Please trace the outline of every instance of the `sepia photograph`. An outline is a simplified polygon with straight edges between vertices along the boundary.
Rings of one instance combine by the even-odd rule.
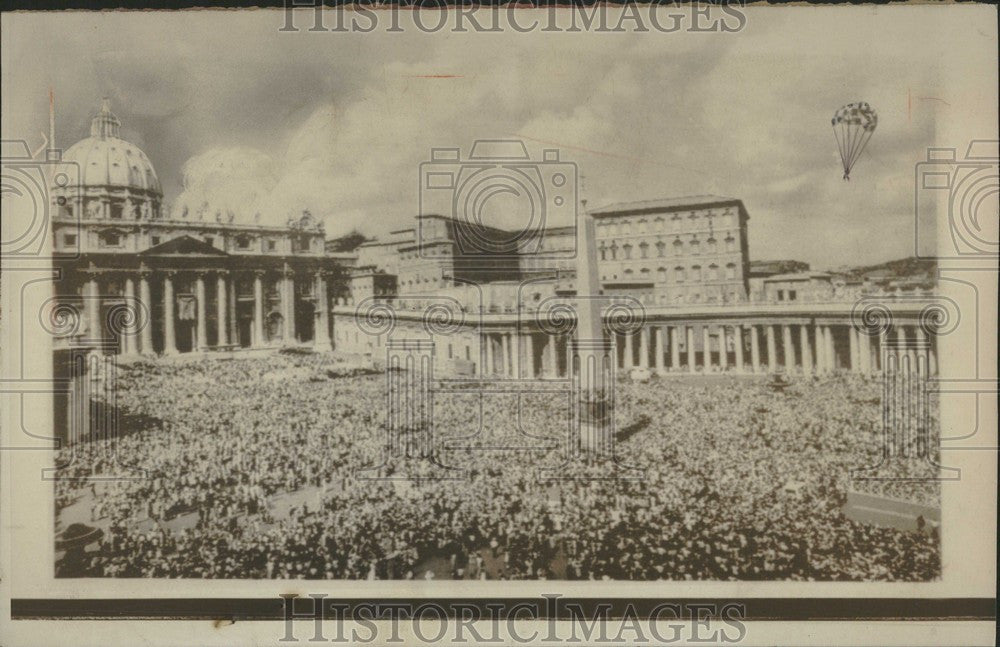
[[[267,11],[3,13],[3,209],[3,241],[4,398],[4,464],[39,460],[30,501],[4,518],[39,518],[30,567],[62,591],[140,581],[155,598],[205,597],[205,593],[155,595],[160,581],[300,583],[390,583],[401,591],[496,590],[509,580],[552,587],[722,583],[952,586],[945,544],[973,531],[995,548],[997,198],[996,25],[958,7],[837,8],[591,4],[554,9],[289,6]],[[965,448],[992,470],[977,473],[976,513],[948,494],[973,485],[953,450]],[[976,570],[995,575],[995,553],[978,552]],[[975,23],[980,36],[955,40]]]

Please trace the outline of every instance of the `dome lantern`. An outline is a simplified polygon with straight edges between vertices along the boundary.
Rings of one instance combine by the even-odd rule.
[[[101,112],[93,118],[91,126],[91,137],[102,139],[106,139],[110,137],[119,138],[121,122],[110,110],[110,100],[105,96],[102,101]]]

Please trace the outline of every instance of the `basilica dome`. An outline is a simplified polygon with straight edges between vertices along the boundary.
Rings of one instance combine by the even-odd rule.
[[[76,143],[63,153],[62,161],[76,164],[79,169],[81,187],[94,187],[124,188],[133,193],[160,198],[162,191],[155,170],[145,153],[136,146],[120,137],[120,121],[110,110],[109,102],[105,99],[100,113],[92,119],[91,136]]]

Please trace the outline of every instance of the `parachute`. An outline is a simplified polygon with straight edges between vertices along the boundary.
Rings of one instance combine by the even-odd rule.
[[[832,125],[843,164],[844,173],[843,180],[849,180],[850,171],[871,137],[878,123],[878,117],[876,111],[866,102],[859,102],[846,105],[837,110],[832,120]]]

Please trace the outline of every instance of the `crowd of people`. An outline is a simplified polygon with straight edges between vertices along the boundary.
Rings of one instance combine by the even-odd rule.
[[[239,578],[390,579],[408,578],[686,580],[929,580],[941,576],[939,537],[934,526],[915,532],[851,521],[843,510],[853,470],[878,463],[883,448],[879,381],[852,374],[800,379],[778,394],[759,378],[675,378],[617,385],[615,416],[622,433],[617,444],[618,460],[638,470],[636,480],[601,479],[608,465],[567,462],[568,398],[549,393],[501,394],[445,389],[435,395],[432,417],[438,462],[453,469],[429,469],[420,480],[365,478],[381,472],[362,470],[382,463],[387,446],[385,376],[349,373],[334,355],[276,356],[135,364],[120,368],[116,395],[119,412],[142,428],[124,427],[116,438],[80,442],[63,450],[66,478],[57,482],[57,516],[84,505],[104,536],[83,554],[56,563],[60,576]],[[940,495],[932,483],[896,482],[871,491],[936,505]],[[92,473],[127,477],[95,483],[82,478]],[[928,462],[907,469],[931,475]]]

